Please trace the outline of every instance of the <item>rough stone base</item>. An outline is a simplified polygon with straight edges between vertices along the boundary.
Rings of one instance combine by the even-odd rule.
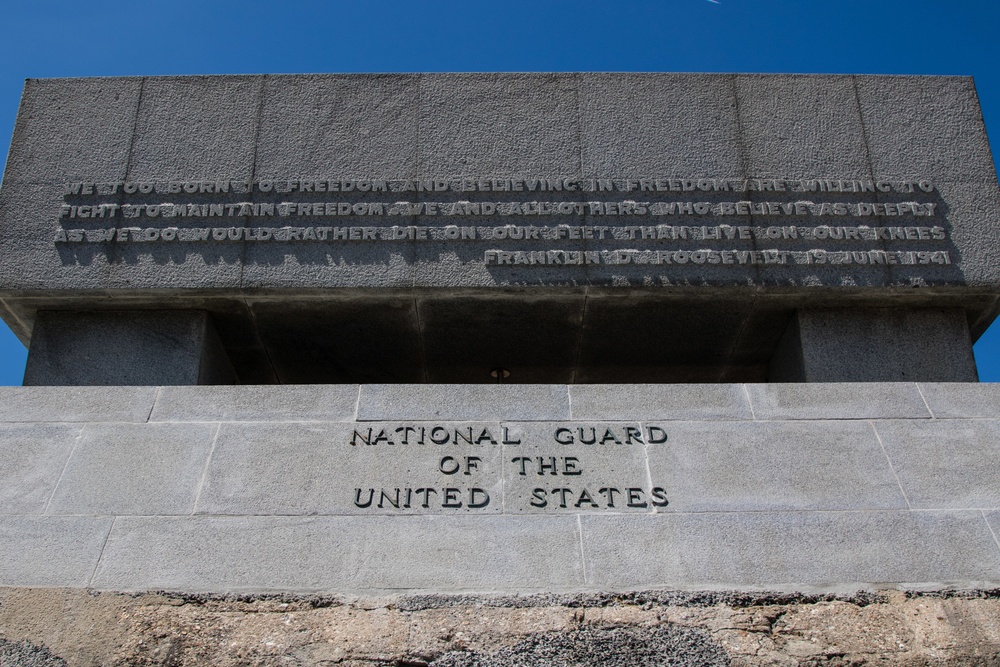
[[[64,589],[0,588],[0,664],[41,666],[140,665],[354,665],[577,665],[583,667],[604,665],[1000,665],[1000,600],[996,591],[909,594],[902,592],[814,598],[784,594],[686,593],[659,592],[613,595],[499,597],[433,596],[362,599],[291,596],[237,597],[103,593]]]

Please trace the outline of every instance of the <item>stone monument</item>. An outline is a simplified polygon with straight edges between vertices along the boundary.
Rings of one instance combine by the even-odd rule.
[[[958,77],[624,74],[236,75],[27,81],[0,194],[0,314],[30,349],[23,388],[0,388],[0,585],[218,595],[584,595],[652,591],[854,595],[889,590],[976,590],[1000,586],[1000,389],[978,381],[971,345],[1000,312],[1000,192],[972,79]]]

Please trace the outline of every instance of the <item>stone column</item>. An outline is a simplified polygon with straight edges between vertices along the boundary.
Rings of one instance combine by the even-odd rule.
[[[237,377],[207,312],[192,310],[138,310],[134,311],[38,311],[33,328],[23,385],[170,385],[237,384]]]
[[[965,311],[959,308],[870,308],[846,309],[799,309],[793,316],[770,362],[768,381],[773,382],[977,382],[978,378]]]

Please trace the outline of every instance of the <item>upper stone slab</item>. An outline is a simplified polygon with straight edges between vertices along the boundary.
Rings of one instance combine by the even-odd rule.
[[[182,296],[194,289],[237,295],[246,290],[306,290],[335,288],[656,287],[735,287],[784,292],[823,286],[884,299],[890,288],[930,287],[930,293],[997,295],[1000,284],[1000,194],[972,79],[924,77],[603,73],[599,74],[452,74],[229,76],[29,80],[26,84],[0,195],[0,243],[10,250],[0,257],[0,294],[13,303],[30,296],[152,293],[163,290]]]

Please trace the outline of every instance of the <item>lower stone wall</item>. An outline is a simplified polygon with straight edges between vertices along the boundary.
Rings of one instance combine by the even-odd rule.
[[[1000,584],[1000,386],[973,384],[850,383],[765,385],[479,385],[212,387],[25,387],[0,390],[0,586],[78,587],[114,591],[174,590],[222,594],[283,592],[372,595],[403,593],[573,593],[634,590],[772,590],[840,593],[889,587],[918,589],[991,588]]]
[[[291,596],[235,597],[150,593],[140,594],[94,593],[80,590],[0,588],[0,663],[6,667],[106,666],[291,666],[436,665],[442,667],[540,665],[714,666],[853,665],[1000,665],[1000,602],[997,591],[953,592],[947,595],[894,592],[846,597],[809,598],[783,594],[687,593],[650,592],[619,595],[497,597],[483,596],[431,596],[366,599]]]

